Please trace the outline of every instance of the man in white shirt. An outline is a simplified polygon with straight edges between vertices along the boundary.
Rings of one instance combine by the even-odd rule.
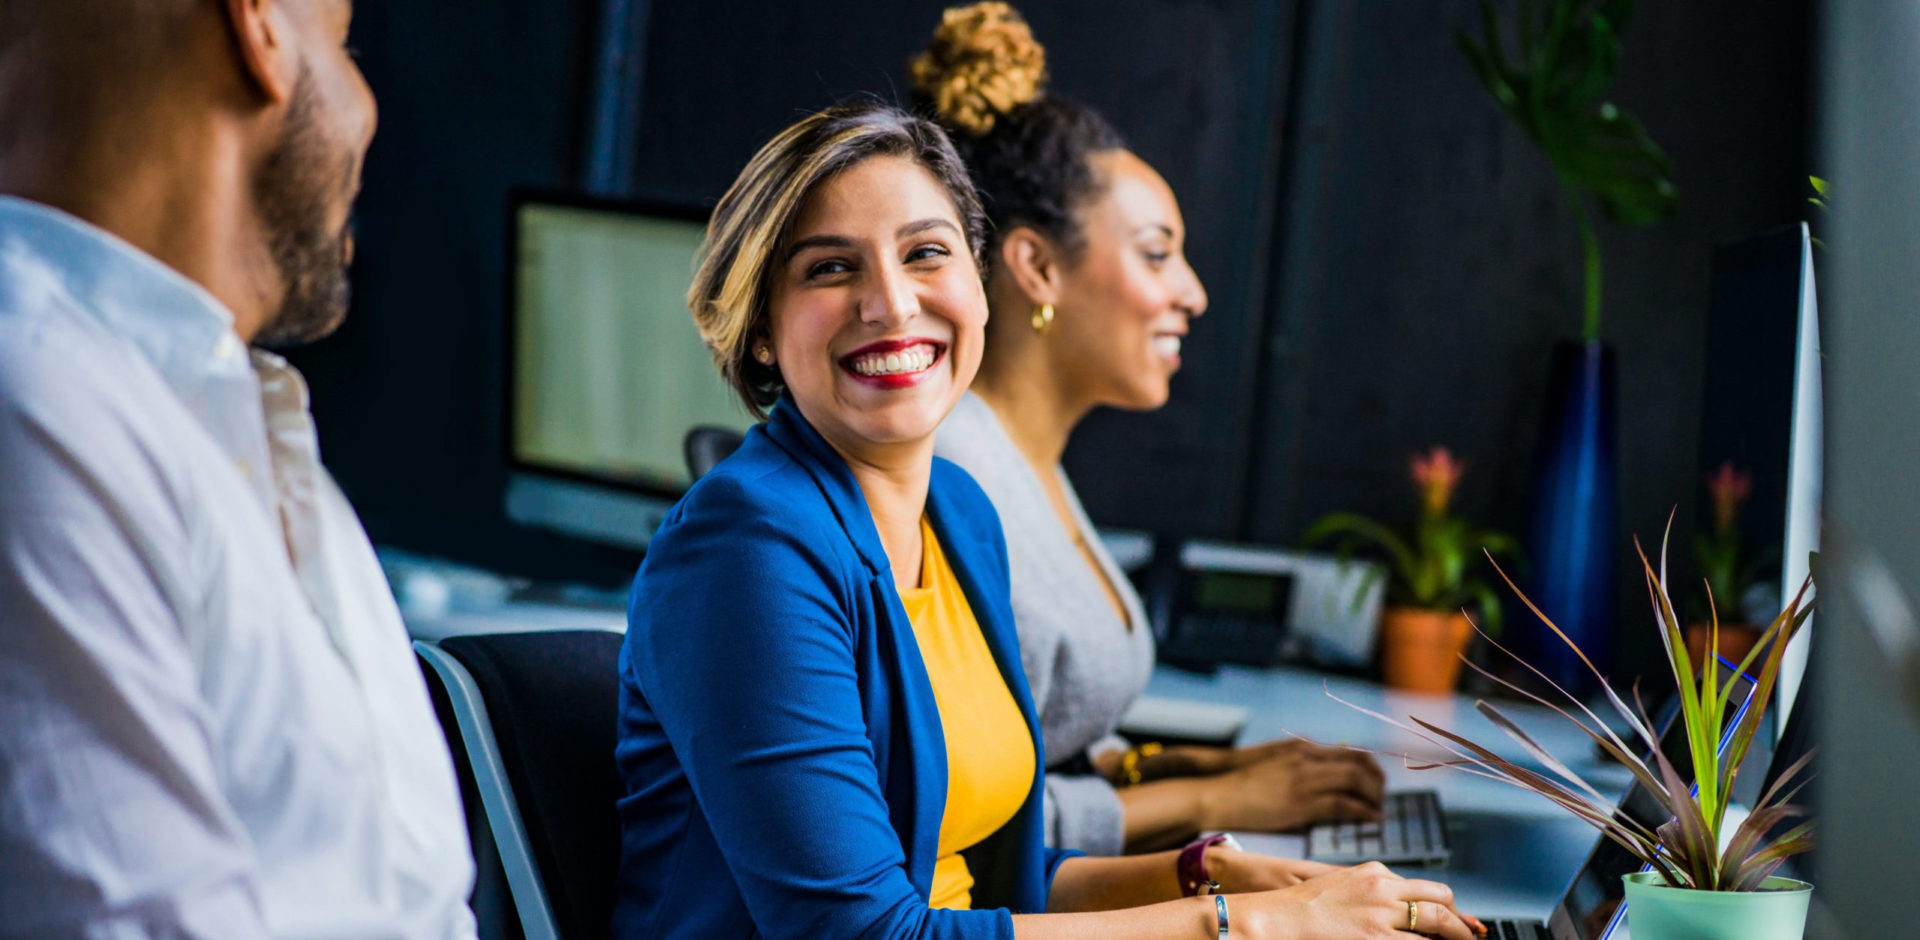
[[[330,332],[346,312],[349,210],[375,120],[374,100],[345,48],[351,0],[0,0],[0,462],[0,937],[439,938],[472,936],[472,862],[453,765],[380,570],[353,512],[321,464],[301,376],[263,347],[303,342]]]

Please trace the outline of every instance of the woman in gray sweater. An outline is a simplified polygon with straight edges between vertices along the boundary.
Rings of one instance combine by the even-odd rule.
[[[1188,747],[1131,751],[1113,734],[1122,714],[1147,683],[1154,645],[1139,598],[1103,548],[1059,462],[1073,427],[1097,405],[1148,411],[1165,403],[1188,325],[1207,307],[1206,293],[1182,254],[1184,224],[1169,186],[1092,110],[1041,92],[1045,53],[1005,4],[982,4],[950,13],[927,52],[913,63],[914,87],[951,133],[983,196],[990,217],[987,348],[978,378],[938,432],[936,451],[969,471],[993,500],[1007,536],[1014,610],[1024,665],[1040,714],[1048,768],[1045,811],[1049,844],[1103,855],[1162,848],[1211,830],[1285,831],[1323,820],[1377,816],[1383,778],[1375,762],[1363,755],[1292,740],[1239,749]]]

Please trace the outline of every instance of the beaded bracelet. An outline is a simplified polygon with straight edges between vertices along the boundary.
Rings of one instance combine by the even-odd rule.
[[[1156,756],[1163,751],[1163,746],[1156,742],[1150,742],[1130,747],[1124,754],[1121,761],[1121,768],[1125,786],[1134,786],[1142,782],[1140,764],[1142,760]]]

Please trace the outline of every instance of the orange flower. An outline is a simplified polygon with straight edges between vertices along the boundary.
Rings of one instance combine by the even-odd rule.
[[[1411,475],[1421,494],[1423,509],[1430,518],[1445,515],[1465,467],[1464,463],[1456,460],[1447,448],[1435,445],[1426,455],[1415,454],[1410,461]]]
[[[1716,472],[1707,477],[1706,485],[1713,503],[1715,531],[1721,534],[1731,533],[1736,526],[1741,505],[1749,498],[1752,488],[1751,474],[1737,469],[1731,461],[1724,461]]]

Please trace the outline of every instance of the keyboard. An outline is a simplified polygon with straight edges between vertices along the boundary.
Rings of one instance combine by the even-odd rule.
[[[1382,819],[1377,822],[1348,822],[1319,824],[1309,829],[1307,853],[1309,859],[1339,865],[1349,865],[1376,860],[1392,865],[1444,865],[1450,856],[1445,820],[1435,790],[1392,791],[1385,796]]]
[[[1536,921],[1497,920],[1487,924],[1489,930],[1486,940],[1552,940],[1544,925]]]

